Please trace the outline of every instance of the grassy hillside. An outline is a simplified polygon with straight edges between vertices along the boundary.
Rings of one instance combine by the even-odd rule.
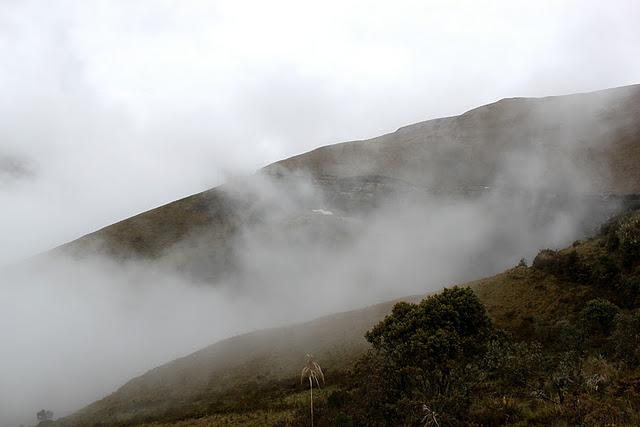
[[[127,424],[145,420],[163,420],[210,413],[213,408],[246,404],[250,408],[252,395],[262,395],[264,387],[276,396],[285,395],[296,389],[299,365],[305,353],[311,352],[321,359],[329,375],[346,367],[368,348],[363,334],[389,311],[394,301],[362,309],[328,316],[307,323],[256,332],[226,339],[193,354],[152,370],[140,377],[130,381],[115,393],[87,407],[72,417],[73,422],[82,425],[88,425],[101,420],[107,425]],[[420,300],[419,296],[408,300]]]
[[[298,375],[306,353],[312,353],[325,367],[328,387],[317,395],[318,419],[326,423],[335,415],[336,396],[353,391],[358,379],[352,371],[355,361],[368,351],[369,345],[364,338],[365,333],[389,313],[394,302],[322,318],[308,323],[247,334],[222,341],[191,355],[155,369],[131,381],[113,394],[89,406],[66,420],[64,425],[177,425],[181,426],[228,425],[297,425],[306,413],[304,387],[299,384]],[[562,322],[577,323],[589,301],[604,298],[618,305],[624,313],[634,310],[640,300],[640,255],[640,210],[607,223],[598,235],[558,252],[547,250],[541,252],[531,267],[521,265],[497,275],[467,284],[483,303],[495,326],[520,340],[538,342],[560,351],[554,333]],[[619,374],[620,387],[626,387],[624,381],[637,382],[634,369],[626,369],[623,374]],[[539,403],[548,411],[555,411],[555,405]],[[518,397],[518,405],[528,405],[529,400]],[[604,351],[605,347],[594,346],[590,351]],[[418,302],[422,297],[410,297],[407,301]]]
[[[417,304],[398,304],[387,317],[366,335],[374,347],[357,362],[339,396],[327,399],[322,425],[473,425],[564,426],[639,425],[640,418],[640,211],[636,210],[608,221],[597,236],[560,251],[542,250],[535,259],[531,268],[521,265],[500,275],[470,284],[467,288],[454,287]]]

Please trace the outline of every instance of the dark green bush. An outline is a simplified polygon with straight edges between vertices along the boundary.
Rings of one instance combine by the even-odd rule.
[[[636,212],[623,220],[619,225],[616,231],[617,237],[620,243],[620,249],[622,252],[623,258],[626,264],[629,265],[637,261],[640,257],[640,212]]]
[[[614,322],[619,312],[619,307],[605,299],[599,298],[588,301],[581,313],[581,317],[588,331],[593,332],[602,333],[606,335],[610,334],[615,324]]]
[[[620,270],[611,257],[605,256],[600,256],[593,264],[590,270],[590,278],[589,282],[590,284],[604,288],[608,288],[612,289],[616,287],[620,279]]]
[[[425,299],[420,304],[399,303],[393,308],[392,313],[366,334],[366,338],[376,349],[398,362],[405,362],[415,355],[423,366],[438,367],[454,358],[461,359],[476,354],[484,345],[493,332],[492,325],[485,308],[470,288],[454,288],[446,289],[441,293]]]
[[[617,358],[632,366],[637,366],[640,361],[640,310],[630,314],[620,314],[616,319],[616,326],[611,338],[615,347],[615,354]]]
[[[532,266],[535,268],[550,274],[578,283],[587,283],[591,281],[591,273],[589,268],[580,258],[576,251],[571,251],[565,254],[549,249],[544,249],[538,253],[533,262]]]
[[[346,414],[342,412],[341,412],[336,415],[336,416],[331,424],[332,425],[336,427],[353,427],[354,425],[353,418],[349,415]]]
[[[370,383],[363,387],[368,402],[380,409],[373,409],[389,424],[413,424],[421,419],[422,406],[426,404],[439,415],[442,425],[460,423],[464,419],[471,403],[470,396],[472,390],[483,381],[484,372],[478,367],[494,331],[484,307],[471,289],[455,287],[423,300],[420,304],[399,303],[393,308],[392,313],[366,334],[367,340],[372,343],[374,351],[365,364],[366,368],[377,372],[379,386],[385,388],[382,392]]]
[[[489,378],[503,390],[519,390],[526,389],[529,384],[529,382],[541,375],[544,370],[544,358],[541,345],[535,342],[515,342],[508,338],[499,339],[493,340],[488,344],[486,353],[483,360],[483,367],[489,375]]]
[[[622,276],[615,286],[615,291],[616,301],[622,307],[630,309],[637,308],[640,304],[640,272],[628,275]]]
[[[351,401],[351,396],[347,392],[340,390],[336,390],[338,391],[333,392],[328,396],[327,401],[328,406],[332,408],[341,408],[346,404]]]
[[[532,266],[533,267],[551,274],[554,274],[559,271],[559,267],[558,263],[559,258],[557,252],[551,249],[542,249],[536,256],[533,261]]]

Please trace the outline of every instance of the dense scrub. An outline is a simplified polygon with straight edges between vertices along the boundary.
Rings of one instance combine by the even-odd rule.
[[[530,328],[516,327],[506,322],[494,322],[476,294],[469,288],[454,287],[416,304],[398,303],[391,314],[366,334],[373,348],[345,375],[348,379],[339,390],[330,395],[320,423],[326,425],[364,426],[427,425],[449,426],[462,425],[640,425],[640,312],[639,308],[640,246],[640,212],[635,211],[604,224],[598,236],[562,251],[542,250],[529,268],[520,264],[516,270],[535,281],[528,286],[536,288],[535,280],[552,281],[575,291],[576,299],[567,302],[572,309],[551,311],[536,316],[536,306],[531,307],[532,314],[517,313]]]
[[[618,305],[630,308],[638,306],[640,293],[640,211],[635,211],[616,218],[603,225],[599,236],[588,244],[575,243],[573,248],[562,251],[555,251],[548,249],[541,251],[534,260],[533,267],[572,282],[586,284],[599,288],[613,301]]]

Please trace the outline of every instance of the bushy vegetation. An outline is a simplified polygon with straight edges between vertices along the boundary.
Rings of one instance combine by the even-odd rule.
[[[522,264],[516,268],[534,278],[555,277],[568,288],[575,287],[576,299],[565,302],[573,309],[538,315],[523,316],[519,327],[492,322],[484,305],[470,288],[453,287],[418,304],[398,303],[387,317],[367,333],[366,337],[373,349],[361,358],[348,375],[351,381],[342,387],[339,397],[331,398],[321,424],[359,426],[434,425],[442,426],[469,425],[640,425],[640,311],[638,305],[640,246],[640,214],[634,213],[614,220],[604,226],[599,236],[562,251],[543,250],[536,256],[531,269]]]
[[[608,298],[621,307],[629,308],[636,307],[640,301],[640,211],[635,211],[613,219],[601,227],[601,234],[586,245],[578,245],[563,251],[555,251],[548,249],[542,250],[533,261],[533,267],[537,269],[575,283],[586,284],[599,288],[606,293]]]
[[[364,386],[361,394],[367,404],[364,417],[371,418],[376,412],[384,425],[416,423],[425,416],[420,411],[429,411],[434,422],[445,415],[455,421],[463,420],[469,409],[473,393],[482,382],[483,373],[480,368],[481,359],[493,334],[493,328],[485,309],[471,290],[467,288],[453,288],[424,300],[419,304],[398,303],[387,318],[367,333],[366,337],[373,347],[372,353],[368,355],[358,367],[363,375],[372,367],[379,372],[378,383]],[[383,390],[371,390],[380,386]]]
[[[321,425],[369,426],[428,425],[450,426],[465,425],[638,425],[640,405],[637,368],[639,356],[640,312],[623,313],[611,302],[601,299],[589,301],[575,322],[563,321],[543,332],[554,335],[560,345],[546,347],[536,341],[523,341],[491,326],[483,307],[469,288],[454,288],[417,305],[399,304],[390,315],[367,335],[374,348],[359,360],[350,375],[352,382],[330,396]],[[469,319],[481,320],[470,329]],[[468,308],[472,315],[465,318]]]

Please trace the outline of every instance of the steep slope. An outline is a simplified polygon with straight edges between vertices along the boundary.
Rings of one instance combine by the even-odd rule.
[[[329,202],[345,209],[371,207],[381,196],[404,191],[472,195],[494,185],[519,189],[543,180],[542,187],[551,192],[569,185],[586,193],[622,195],[640,193],[640,168],[636,167],[640,158],[640,84],[590,93],[542,98],[510,98],[471,110],[459,116],[432,120],[400,128],[395,132],[368,140],[347,142],[320,148],[265,167],[260,173],[273,177],[289,177],[283,186],[300,176],[310,177]],[[59,250],[76,254],[98,251],[121,258],[142,257],[159,257],[176,244],[195,235],[207,234],[208,247],[216,247],[215,254],[208,258],[221,267],[231,255],[227,246],[237,228],[261,215],[255,195],[238,198],[233,186],[224,185],[152,210],[110,226],[63,246]],[[533,165],[543,164],[543,170],[527,175]],[[519,172],[514,175],[504,168],[514,168]]]
[[[92,424],[94,420],[100,420],[110,425],[121,423],[125,424],[138,421],[186,416],[206,412],[213,402],[225,401],[225,395],[235,388],[246,389],[275,381],[288,380],[296,376],[301,355],[312,353],[322,360],[327,374],[345,367],[368,347],[364,337],[365,332],[388,313],[395,301],[357,310],[336,314],[305,323],[291,326],[260,331],[223,340],[193,354],[152,370],[142,376],[130,381],[115,393],[77,413],[67,421],[72,424]],[[407,300],[418,300],[422,297],[411,297]]]
[[[67,425],[135,425],[151,421],[195,420],[205,416],[216,417],[229,412],[249,415],[257,410],[258,424],[266,409],[251,400],[256,398],[272,412],[287,411],[277,398],[296,395],[297,374],[305,353],[311,352],[324,365],[329,385],[340,382],[341,372],[348,368],[368,347],[363,334],[388,313],[396,300],[363,309],[332,315],[302,324],[256,332],[224,340],[193,354],[152,370],[124,385],[121,389],[63,421]],[[578,282],[564,273],[574,274],[571,268],[558,270],[555,263],[545,261],[547,255],[543,250],[533,267],[518,266],[495,276],[465,284],[473,289],[486,307],[496,326],[525,337],[533,328],[552,327],[559,319],[575,317],[589,299],[606,296],[622,304],[628,299],[613,288],[591,283],[587,278]],[[556,260],[576,260],[599,276],[603,257],[612,258],[610,238],[618,232],[609,225],[598,236],[549,255]],[[413,296],[403,300],[416,302],[423,296]],[[640,294],[636,288],[631,289],[637,299]],[[194,425],[208,425],[205,417],[202,424],[193,421]],[[635,211],[635,219],[640,218],[640,211]],[[290,401],[288,406],[300,404]]]

